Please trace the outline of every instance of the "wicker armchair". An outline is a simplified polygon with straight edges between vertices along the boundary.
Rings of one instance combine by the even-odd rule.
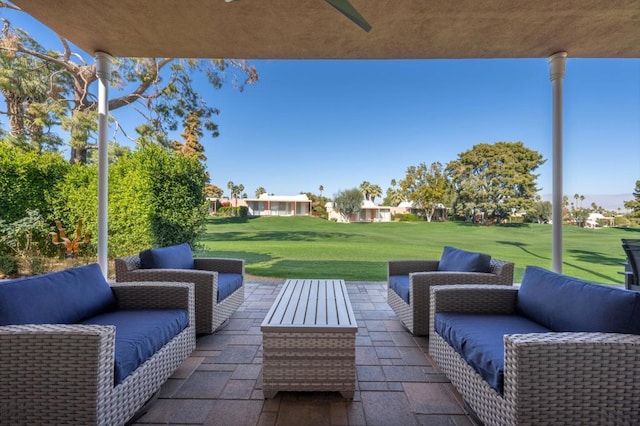
[[[160,388],[195,348],[194,309],[194,296],[193,283],[130,283],[111,285],[118,302],[118,309],[156,309],[171,308],[188,309],[190,325],[171,340],[125,379],[114,387],[114,362],[115,326],[68,324],[14,325],[0,326],[0,425],[34,424],[121,425],[130,420]]]
[[[446,272],[438,271],[439,260],[397,260],[388,262],[387,274],[388,292],[387,290],[388,303],[398,317],[411,333],[418,336],[429,334],[430,303],[430,287],[434,286],[452,284],[490,284],[511,286],[513,283],[514,263],[492,259],[490,265],[490,272],[486,273],[472,272]],[[401,276],[408,275],[409,281],[409,303],[399,296],[390,285],[392,276]]]
[[[504,388],[501,394],[488,384],[475,369],[471,367],[457,351],[435,331],[434,316],[439,312],[513,315],[517,310],[518,288],[476,285],[432,287],[431,308],[431,333],[429,337],[429,354],[485,425],[635,425],[640,424],[640,411],[637,404],[640,399],[640,335],[616,333],[588,332],[563,332],[512,334],[504,336]]]
[[[140,255],[134,255],[115,259],[116,282],[164,281],[173,282],[191,282],[195,284],[195,300],[196,334],[211,334],[226,321],[244,301],[244,260],[227,258],[194,258],[194,269],[140,269]],[[242,274],[242,285],[218,304],[218,273]]]

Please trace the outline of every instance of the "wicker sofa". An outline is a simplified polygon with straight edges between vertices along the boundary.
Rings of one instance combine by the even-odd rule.
[[[152,281],[175,282],[191,282],[195,284],[195,301],[196,331],[198,335],[212,333],[224,323],[244,301],[244,260],[229,258],[193,258],[188,244],[181,244],[175,246],[146,250],[137,255],[123,257],[115,259],[116,282],[135,282]]]
[[[195,348],[194,288],[192,283],[167,283],[107,284],[97,263],[80,267],[23,279],[0,282],[0,405],[0,424],[21,425],[41,424],[110,425],[124,424],[139,412]]]
[[[418,336],[429,334],[430,303],[430,287],[449,284],[490,284],[511,286],[513,284],[514,264],[510,262],[494,259],[489,256],[480,253],[470,252],[445,246],[440,260],[393,260],[388,262],[387,269],[387,297],[388,303],[398,317],[412,334]]]
[[[587,282],[534,267],[527,267],[520,288],[493,286],[441,286],[431,288],[431,333],[429,339],[429,353],[485,425],[633,425],[640,424],[640,304],[640,293]]]

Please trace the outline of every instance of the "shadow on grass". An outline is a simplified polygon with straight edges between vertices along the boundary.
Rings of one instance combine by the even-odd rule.
[[[576,249],[571,249],[566,252],[570,254],[578,261],[595,266],[600,265],[608,265],[613,266],[618,265],[624,260],[624,256],[616,257],[608,256],[598,252]],[[588,268],[564,261],[563,264],[591,274],[601,278],[605,280],[609,283],[616,283],[616,276],[607,275],[599,272],[594,268]],[[621,272],[624,267],[620,264]]]
[[[470,222],[462,221],[453,221],[451,222],[459,226],[474,227],[491,227],[493,226],[505,228],[527,228],[532,225],[528,223],[499,223],[487,224]]]
[[[636,233],[640,233],[640,228],[630,228],[624,227],[626,228],[619,228],[617,229],[623,230],[629,232]]]
[[[354,234],[335,232],[322,232],[300,231],[262,231],[260,232],[231,232],[209,233],[205,235],[199,240],[200,242],[213,241],[316,241],[324,239],[332,239],[339,238],[346,239],[358,236]]]
[[[321,261],[311,260],[293,260],[283,259],[277,261],[270,265],[266,266],[257,266],[253,267],[250,265],[246,267],[248,273],[260,276],[287,278],[316,279],[342,279],[346,281],[386,281],[386,264],[382,262],[354,261],[348,261],[326,260]]]
[[[507,241],[496,241],[497,244],[507,245],[516,247],[520,249],[524,252],[534,257],[545,260],[550,260],[550,258],[548,257],[542,256],[535,253],[527,249],[528,244],[519,242]]]
[[[222,225],[227,224],[235,224],[246,223],[256,218],[257,217],[252,217],[246,216],[248,217],[225,217],[207,218],[206,221],[207,224],[215,225],[218,224]]]
[[[242,251],[230,251],[210,249],[198,249],[195,254],[196,257],[215,257],[224,258],[245,259],[245,267],[249,264],[268,262],[274,260],[273,256],[261,253]]]

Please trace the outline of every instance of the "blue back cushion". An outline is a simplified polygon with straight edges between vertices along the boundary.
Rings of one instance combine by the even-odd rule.
[[[174,337],[188,326],[188,311],[180,309],[159,309],[157,310],[141,310],[115,311],[96,316],[83,321],[82,324],[103,325],[115,325],[115,371],[114,385],[118,384]]]
[[[243,280],[243,274],[227,273],[218,273],[218,287],[217,302],[219,303],[229,296],[239,288],[242,286]]]
[[[391,275],[389,278],[389,284],[390,288],[394,290],[397,295],[401,298],[408,304],[410,303],[410,294],[409,275]]]
[[[463,313],[436,313],[434,319],[434,327],[436,332],[460,354],[471,367],[486,380],[497,392],[503,393],[504,373],[504,335],[526,333],[544,333],[550,330],[526,318],[516,315],[475,314]]]
[[[71,324],[112,309],[115,305],[115,297],[104,277],[98,264],[91,264],[79,267],[26,278],[0,282],[0,325],[39,324]]]
[[[440,260],[438,266],[438,271],[463,272],[482,272],[486,273],[490,272],[491,268],[490,264],[491,260],[491,256],[486,254],[475,252],[466,251],[449,246],[445,246]]]
[[[633,334],[640,334],[640,293],[595,284],[575,278],[552,272],[539,267],[527,266],[518,294],[517,308],[521,314],[555,331],[581,332],[603,332]]]
[[[140,269],[146,269],[160,268],[163,269],[194,269],[194,262],[191,249],[188,243],[183,243],[183,244],[160,248],[151,249],[140,252]]]

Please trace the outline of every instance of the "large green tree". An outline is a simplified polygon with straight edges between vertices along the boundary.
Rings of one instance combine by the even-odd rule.
[[[61,138],[52,131],[53,127],[61,124],[59,117],[65,114],[65,103],[50,102],[51,99],[59,100],[70,85],[70,81],[63,75],[54,80],[49,79],[51,75],[61,71],[57,65],[52,63],[44,63],[31,56],[19,54],[11,50],[22,41],[34,51],[45,53],[43,49],[29,38],[27,34],[20,30],[10,31],[9,24],[5,19],[0,39],[0,93],[4,98],[6,109],[3,113],[8,117],[9,131],[0,130],[6,137],[6,141],[27,150],[32,150],[39,152],[46,150],[55,150],[64,143]]]
[[[218,135],[218,128],[212,118],[220,111],[206,103],[204,96],[194,87],[194,74],[203,75],[212,87],[220,89],[225,81],[225,76],[232,75],[240,89],[258,80],[256,69],[243,60],[215,59],[210,60],[165,58],[116,58],[111,77],[114,95],[109,102],[109,110],[135,105],[135,109],[143,115],[143,122],[136,130],[140,136],[135,140],[142,144],[159,142],[167,146],[171,144],[168,132],[174,131],[186,120],[192,120],[195,112],[203,129],[214,137]],[[25,83],[20,85],[4,84],[0,81],[5,99],[14,95],[30,102],[37,102],[43,110],[38,115],[42,117],[52,116],[70,135],[70,162],[87,163],[89,151],[96,148],[95,137],[97,126],[97,98],[95,94],[97,77],[95,61],[87,61],[80,53],[74,52],[66,38],[59,37],[59,50],[45,50],[40,43],[23,31],[16,29],[5,18],[0,43],[0,61],[27,64],[16,68],[17,78]],[[27,131],[29,105],[3,112],[13,117],[11,133],[34,134]],[[55,90],[47,96],[46,102],[42,102],[42,90],[40,86],[45,79]],[[21,10],[10,3],[0,0],[0,7]],[[24,72],[29,64],[40,72],[36,74]],[[18,129],[20,121],[24,129]]]
[[[333,203],[334,209],[341,214],[345,221],[349,222],[352,215],[359,213],[361,209],[363,200],[363,194],[360,189],[356,188],[340,191],[334,198]]]
[[[640,217],[640,180],[636,180],[635,187],[633,192],[634,200],[624,201],[624,208],[631,210],[630,215],[632,217]]]
[[[428,167],[425,163],[421,163],[417,166],[408,166],[404,180],[400,180],[400,188],[405,197],[414,203],[414,207],[423,210],[426,219],[430,222],[437,208],[442,205],[445,205],[450,185],[444,171],[443,165],[439,162],[433,162]]]
[[[463,208],[468,219],[481,215],[485,221],[491,221],[503,219],[517,211],[529,211],[533,206],[537,192],[536,181],[538,174],[534,174],[535,170],[545,162],[541,154],[528,148],[521,142],[497,142],[492,144],[484,143],[474,145],[472,149],[459,154],[458,159],[448,163],[446,170],[455,188],[456,204]]]

